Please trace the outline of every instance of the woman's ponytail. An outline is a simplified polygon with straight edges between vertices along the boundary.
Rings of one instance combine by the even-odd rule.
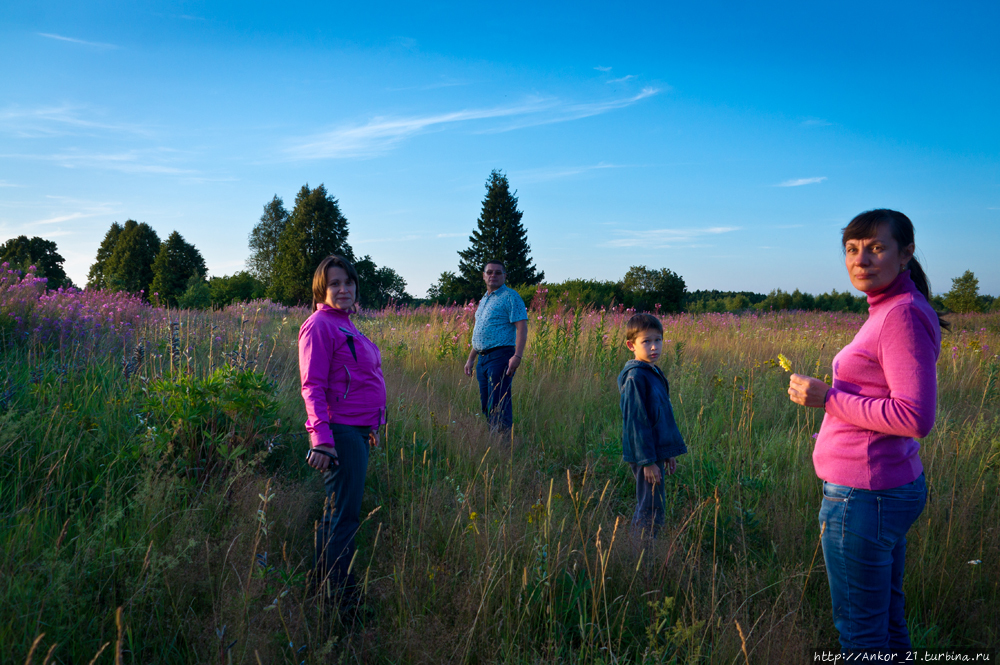
[[[929,281],[919,261],[915,258],[911,258],[906,267],[910,274],[910,278],[918,290],[930,304],[931,300]],[[950,329],[950,323],[942,318],[940,314],[935,309],[940,327],[944,329]]]

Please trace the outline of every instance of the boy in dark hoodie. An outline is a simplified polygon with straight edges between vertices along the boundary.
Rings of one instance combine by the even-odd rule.
[[[637,507],[632,522],[635,528],[648,535],[654,536],[664,521],[664,500],[663,477],[676,471],[676,458],[688,451],[675,422],[669,397],[669,385],[664,373],[655,365],[661,354],[663,343],[663,328],[659,318],[649,314],[634,314],[626,324],[626,345],[636,358],[627,362],[618,378],[623,425],[622,443],[624,461],[629,463],[636,480]]]

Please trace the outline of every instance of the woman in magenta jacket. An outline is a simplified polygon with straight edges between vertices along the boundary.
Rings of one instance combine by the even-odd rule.
[[[925,507],[926,488],[917,439],[927,436],[934,423],[936,407],[936,364],[940,350],[942,322],[929,303],[930,294],[926,276],[915,258],[913,224],[903,213],[882,209],[861,213],[844,228],[842,237],[847,269],[853,286],[867,295],[870,315],[851,343],[833,358],[833,386],[814,378],[792,374],[788,391],[792,402],[826,410],[813,454],[815,472],[824,482],[820,516],[823,549],[832,598],[834,620],[843,651],[871,650],[884,652],[911,648],[904,612],[903,579],[907,531]]]
[[[369,445],[378,445],[378,429],[385,421],[386,392],[379,349],[356,328],[351,320],[358,294],[358,275],[353,265],[341,256],[330,255],[321,262],[313,277],[313,313],[301,326],[298,339],[301,388],[308,418],[305,425],[310,437],[309,465],[323,473],[328,502],[316,533],[316,583],[325,599],[339,600],[344,608],[354,606],[358,596],[351,565],[355,549],[355,535],[359,526],[361,505],[368,463]]]

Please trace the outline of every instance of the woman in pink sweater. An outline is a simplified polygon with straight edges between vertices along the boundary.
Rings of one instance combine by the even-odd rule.
[[[813,377],[792,374],[788,391],[792,402],[826,410],[813,454],[815,472],[824,482],[820,516],[823,549],[832,598],[834,620],[843,651],[886,651],[911,648],[904,612],[903,579],[907,530],[924,509],[926,488],[917,440],[926,436],[934,424],[936,405],[936,364],[940,350],[941,328],[946,326],[930,306],[928,281],[915,255],[913,224],[903,213],[881,209],[859,214],[842,231],[846,265],[853,286],[868,295],[869,317],[851,343],[844,347],[833,359],[833,387]]]
[[[306,426],[311,445],[307,457],[308,464],[323,473],[328,502],[316,533],[316,585],[324,599],[339,603],[342,611],[353,611],[359,600],[351,565],[355,550],[355,535],[360,524],[360,511],[368,463],[368,445],[378,445],[378,429],[385,421],[386,394],[379,349],[356,328],[350,318],[355,309],[359,278],[353,265],[341,256],[331,255],[320,263],[313,278],[313,313],[302,325],[298,337],[300,378],[307,416]]]

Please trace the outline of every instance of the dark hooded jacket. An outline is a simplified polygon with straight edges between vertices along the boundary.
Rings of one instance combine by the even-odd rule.
[[[622,443],[624,461],[644,466],[686,453],[687,449],[675,421],[669,396],[669,384],[663,373],[656,365],[638,360],[629,360],[618,377],[618,384],[621,396],[620,404],[623,417]]]

